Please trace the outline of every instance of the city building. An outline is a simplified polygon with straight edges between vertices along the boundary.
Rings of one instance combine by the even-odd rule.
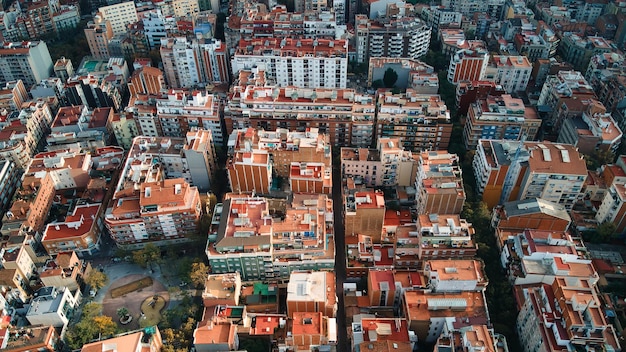
[[[139,130],[137,124],[137,122],[132,113],[121,112],[119,113],[114,113],[112,118],[108,122],[108,129],[113,132],[113,134],[118,145],[122,146],[125,150],[129,150],[131,148],[134,138],[139,135]]]
[[[473,226],[456,214],[422,214],[419,215],[414,229],[397,234],[397,242],[403,245],[396,248],[396,254],[404,258],[416,256],[419,260],[418,266],[423,266],[424,261],[431,260],[454,258],[459,258],[470,259],[475,257],[478,245],[472,238],[475,232]]]
[[[195,350],[199,352],[227,351],[238,350],[239,342],[237,331],[239,326],[229,321],[217,321],[213,318],[207,321],[204,316],[203,319],[193,333],[193,345]],[[205,316],[207,312],[207,309],[205,309]]]
[[[25,317],[31,325],[49,325],[62,330],[66,328],[75,311],[78,307],[82,296],[79,290],[72,292],[67,288],[43,287],[36,292],[30,304]]]
[[[221,41],[214,39],[196,39],[192,40],[182,37],[166,38],[161,40],[160,52],[163,64],[163,69],[166,80],[168,84],[171,88],[190,88],[213,84],[229,83],[230,78],[228,58],[226,47]]]
[[[552,43],[546,41],[542,36],[535,34],[535,32],[523,31],[514,35],[513,41],[515,48],[520,55],[525,55],[532,64],[539,59],[548,59],[551,53]]]
[[[451,325],[459,329],[478,324],[489,325],[489,318],[488,309],[483,291],[443,292],[432,292],[428,290],[406,290],[404,294],[402,304],[409,330],[414,331],[420,341],[435,342],[444,330],[444,326]]]
[[[46,43],[42,41],[28,41],[24,42],[4,42],[0,51],[0,82],[5,82],[21,80],[25,86],[30,87],[45,79],[49,78],[53,72],[53,63]]]
[[[477,191],[489,205],[494,205],[504,201],[520,200],[538,198],[564,205],[569,210],[581,195],[587,175],[587,168],[583,158],[574,146],[566,144],[527,142],[520,143],[514,142],[480,140],[473,163],[477,182]]]
[[[137,330],[123,333],[116,336],[83,345],[81,352],[99,352],[107,348],[111,348],[119,352],[134,352],[139,350],[160,351],[163,345],[161,334],[157,326],[152,326]]]
[[[427,53],[430,42],[431,32],[431,28],[419,18],[415,17],[407,17],[368,19],[366,15],[356,15],[355,23],[356,37],[356,48],[357,52],[356,59],[358,63],[368,62],[369,58],[384,57],[403,57],[413,59],[417,59],[423,56]]]
[[[427,6],[422,9],[422,17],[425,21],[432,29],[433,32],[438,33],[440,29],[449,28],[456,28],[460,27],[462,20],[463,15],[459,12],[446,8],[443,6]]]
[[[395,87],[412,89],[416,94],[437,94],[439,87],[439,80],[438,75],[431,66],[426,64],[421,61],[407,58],[387,57],[371,57],[369,60],[368,73],[368,86],[372,86],[373,82],[383,79],[386,71],[390,68],[399,76],[395,83]]]
[[[469,352],[477,349],[487,352],[500,351],[505,352],[509,351],[506,339],[503,335],[496,333],[486,325],[474,325],[458,329],[450,328],[446,326],[435,344],[434,351],[441,352],[449,350]]]
[[[47,352],[52,352],[56,351],[58,345],[62,342],[60,337],[56,330],[53,326],[49,325],[47,326],[33,327],[29,327],[27,335],[27,339],[16,337],[21,333],[21,328],[6,329],[6,336],[3,340],[3,351],[10,352],[27,352],[33,350],[37,350]]]
[[[353,148],[341,148],[341,163],[342,177],[349,178],[355,185],[372,186],[370,187],[383,186],[410,186],[414,182],[416,171],[416,162],[411,152],[402,148],[399,138],[379,138],[377,146],[377,149]]]
[[[100,7],[97,12],[101,15],[103,21],[107,21],[110,23],[113,34],[125,34],[128,25],[138,21],[137,11],[134,1],[128,1],[116,4]]]
[[[20,170],[11,160],[0,160],[0,214],[10,207],[13,199],[13,195],[20,185],[21,179],[20,180],[21,174]]]
[[[370,95],[358,93],[355,89],[333,89],[319,88],[315,89],[290,87],[282,88],[274,86],[234,86],[229,94],[228,105],[223,109],[228,133],[233,131],[228,129],[229,124],[234,129],[242,129],[250,127],[271,131],[281,128],[293,131],[303,132],[311,128],[317,128],[319,132],[329,135],[331,145],[367,147],[371,145],[374,133],[375,98]]]
[[[228,154],[232,155],[237,151],[249,152],[255,150],[267,150],[270,155],[273,162],[272,167],[272,172],[277,176],[288,180],[291,171],[291,165],[294,163],[310,163],[323,165],[326,170],[330,169],[332,165],[331,145],[328,134],[320,133],[317,128],[308,128],[304,131],[300,132],[279,128],[274,131],[258,130],[251,128],[240,130],[236,130],[231,133],[228,143]]]
[[[91,273],[92,269],[91,264],[78,258],[76,252],[71,251],[57,253],[54,259],[49,259],[44,265],[39,275],[42,282],[45,286],[52,287],[66,287],[68,290],[73,291],[79,289],[84,279]]]
[[[231,190],[237,193],[248,193],[269,194],[272,183],[272,162],[268,151],[264,150],[254,150],[237,152],[229,159],[227,166],[228,177]]]
[[[466,198],[462,177],[461,169],[458,163],[458,156],[455,154],[450,154],[446,151],[432,151],[419,153],[418,164],[418,170],[415,182],[416,194],[417,211],[421,214],[427,213],[432,214],[460,214]]]
[[[289,317],[295,318],[296,313],[300,312],[319,313],[326,317],[335,318],[338,309],[335,288],[335,276],[333,272],[319,271],[314,272],[292,272],[289,278],[289,282],[287,286],[287,295],[286,299],[287,313]]]
[[[538,101],[538,106],[544,106],[544,110],[548,111],[548,118],[554,129],[559,130],[564,120],[570,117],[579,115],[589,106],[582,102],[589,101],[595,97],[595,92],[593,88],[579,71],[559,71],[557,74],[548,76],[542,88]]]
[[[232,58],[232,71],[234,76],[238,75],[241,70],[250,70],[254,67],[263,69],[269,84],[274,84],[281,87],[314,88],[328,88],[345,89],[347,85],[348,51],[348,40],[320,39],[268,38],[258,38],[260,39],[241,40]]]
[[[520,298],[520,312],[517,319],[517,331],[520,337],[520,342],[525,350],[556,351],[571,348],[603,348],[609,350],[620,350],[620,344],[613,326],[606,321],[604,310],[596,287],[585,280],[566,277],[559,277],[550,285],[546,284],[521,289]],[[557,325],[561,328],[551,328]]]
[[[514,98],[507,94],[499,96],[489,96],[484,99],[480,99],[470,105],[463,131],[464,142],[467,149],[475,149],[479,140],[488,139],[521,140],[534,140],[540,128],[542,121],[538,116],[534,108],[525,106],[522,99]]]
[[[482,41],[480,40],[481,46],[472,46],[468,48],[462,48],[451,55],[450,62],[448,68],[448,73],[447,78],[450,83],[457,84],[463,81],[478,81],[482,80],[486,73],[490,57]]]
[[[564,60],[569,62],[573,65],[575,69],[581,71],[585,70],[588,66],[592,57],[597,54],[610,53],[613,51],[612,42],[598,36],[592,36],[582,37],[575,33],[571,32],[564,32],[559,46],[559,50]]]
[[[612,182],[603,198],[595,216],[595,219],[600,223],[610,222],[616,225],[615,233],[622,234],[626,228],[626,187],[622,181],[622,183],[616,182]]]
[[[452,292],[485,290],[488,283],[488,280],[484,272],[483,262],[471,259],[439,259],[424,261],[424,274],[428,281],[428,286],[434,292]]]
[[[164,91],[166,87],[163,72],[157,68],[146,66],[134,71],[128,84],[128,88],[131,96],[135,96],[138,94],[158,94]]]
[[[109,42],[113,37],[114,34],[111,25],[110,21],[102,19],[100,16],[95,16],[94,21],[90,21],[84,31],[89,47],[91,55],[92,56],[97,59],[105,59],[111,56],[109,50]]]
[[[239,306],[242,288],[241,278],[238,272],[233,273],[215,274],[209,274],[205,281],[204,288],[202,295],[203,303],[204,307],[210,307],[218,305],[226,305]]]
[[[491,81],[484,81],[462,81],[457,84],[456,95],[457,113],[464,117],[468,112],[470,106],[478,100],[485,99],[490,96],[500,96],[506,94],[502,87]]]
[[[70,215],[67,216],[63,222],[55,222],[48,224],[43,232],[42,243],[43,246],[49,254],[57,254],[61,252],[73,251],[80,255],[92,255],[98,252],[100,247],[102,229],[101,212],[101,204],[87,204],[76,206]]]
[[[526,56],[503,56],[494,55],[486,70],[484,78],[486,80],[490,80],[503,87],[506,92],[510,94],[514,92],[525,91],[531,76],[532,66],[530,62]]]
[[[313,195],[295,194],[292,203],[286,205],[284,218],[271,217],[269,211],[269,200],[264,198],[254,198],[243,195],[229,194],[224,202],[216,205],[213,217],[215,222],[210,231],[206,251],[213,274],[240,271],[242,281],[276,281],[281,284],[288,281],[292,272],[306,270],[320,270],[331,271],[334,267],[335,251],[332,238],[332,201],[325,195]]]
[[[334,338],[333,343],[336,343],[336,322],[335,318],[330,318],[326,317],[320,312],[295,312],[291,321],[290,334],[285,340],[285,346],[299,351],[312,349],[316,347],[326,346],[330,347],[330,341]],[[335,331],[335,336],[331,337],[331,331]],[[334,329],[329,327],[334,325]],[[331,320],[335,323],[330,323]]]
[[[0,252],[0,260],[3,269],[15,270],[18,277],[22,278],[26,283],[36,275],[37,269],[31,257],[29,252],[26,248],[26,246],[18,246],[3,248]]]
[[[6,82],[4,86],[0,91],[0,109],[9,113],[21,110],[24,103],[29,100],[28,93],[24,84],[20,79],[16,81],[12,81]]]
[[[373,350],[377,347],[382,348],[375,351],[411,351],[417,340],[415,332],[409,328],[406,320],[397,318],[379,317],[373,314],[356,314],[351,325],[352,333],[352,351],[364,351]],[[404,350],[399,350],[401,346]]]
[[[569,118],[565,120],[559,133],[558,142],[573,145],[578,148],[579,152],[586,155],[590,155],[597,150],[610,151],[615,153],[619,147],[623,136],[622,132],[610,113],[593,113],[593,106],[589,110],[583,113],[581,117],[577,117]]]
[[[315,163],[291,162],[291,171],[289,177],[290,191],[297,193],[331,194],[332,190],[332,169],[327,167],[322,163]]]
[[[400,145],[406,150],[417,152],[425,150],[447,150],[452,132],[452,125],[449,110],[439,95],[427,94],[417,94],[411,89],[407,89],[405,93],[394,94],[390,92],[379,93],[377,107],[378,112],[377,117],[378,126],[376,130],[378,139],[386,138],[400,139]]]
[[[381,191],[361,191],[345,195],[345,212],[344,216],[345,228],[345,232],[347,236],[366,236],[370,238],[372,243],[381,243],[381,236],[385,212],[385,207],[384,196]]]
[[[201,203],[197,187],[190,186],[184,179],[178,178],[159,180],[160,171],[151,169],[147,170],[138,170],[131,173],[132,178],[136,175],[137,183],[131,181],[131,188],[124,188],[124,184],[130,183],[121,176],[120,183],[108,209],[105,216],[105,224],[112,238],[118,246],[125,248],[139,248],[148,243],[154,243],[161,245],[186,242],[189,236],[197,233],[198,220],[201,214]],[[134,189],[134,185],[138,185],[138,189]]]
[[[566,231],[570,225],[572,220],[564,206],[538,198],[519,200],[518,201],[506,202],[502,205],[497,206],[494,210],[492,218],[492,227],[501,230],[515,230],[522,231],[526,229],[532,229],[544,231]]]

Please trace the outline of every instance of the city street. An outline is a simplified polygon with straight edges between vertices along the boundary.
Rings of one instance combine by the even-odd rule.
[[[338,297],[338,303],[337,320],[338,332],[337,351],[348,351],[348,342],[346,326],[346,316],[344,306],[344,302],[343,285],[346,279],[346,262],[345,239],[345,229],[343,219],[343,205],[341,187],[342,187],[341,170],[339,163],[333,162],[333,190],[332,194],[333,202],[334,224],[335,254],[336,293]]]

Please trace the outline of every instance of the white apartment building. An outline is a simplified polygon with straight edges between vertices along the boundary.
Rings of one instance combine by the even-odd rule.
[[[208,40],[196,40],[190,41],[185,38],[179,37],[177,38],[166,38],[161,40],[161,46],[160,51],[163,64],[164,74],[169,86],[175,88],[188,88],[209,83],[224,83],[229,81],[229,73],[226,46],[221,41],[212,39]]]
[[[114,35],[121,34],[125,34],[127,25],[139,21],[134,1],[130,1],[121,3],[102,7],[101,6],[98,10],[101,14],[104,21],[109,21]]]
[[[53,63],[45,41],[26,41],[24,42],[4,42],[0,48],[0,82],[16,81],[21,79],[26,87],[30,87],[51,76],[53,69]]]
[[[486,71],[485,76],[486,80],[494,81],[496,84],[501,85],[508,94],[520,91],[525,91],[529,82],[532,69],[532,66],[526,56],[502,56],[494,55],[491,62]]]
[[[255,67],[264,69],[266,78],[280,87],[295,86],[301,88],[346,88],[347,84],[348,52],[348,40],[270,38],[264,39],[241,40],[232,59],[232,70],[234,77],[242,70],[250,70]]]
[[[159,9],[154,12],[148,12],[142,13],[140,19],[144,26],[144,32],[147,39],[148,45],[151,50],[159,47],[161,43],[161,40],[167,37],[166,25],[165,18]]]
[[[56,328],[65,328],[74,314],[74,309],[78,307],[81,297],[80,289],[73,295],[68,288],[43,287],[36,292],[36,296],[31,302],[28,310],[26,314],[26,319],[33,325],[38,325],[53,326]]]

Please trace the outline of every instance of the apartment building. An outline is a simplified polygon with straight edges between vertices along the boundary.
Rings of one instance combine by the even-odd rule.
[[[198,128],[210,131],[213,142],[217,145],[223,145],[225,138],[220,116],[221,102],[217,96],[204,91],[195,90],[190,92],[179,90],[171,90],[165,95],[161,95],[151,101],[144,108],[130,109],[138,118],[140,129],[143,135],[178,137]],[[151,114],[154,110],[147,107],[152,105],[156,106],[156,116]]]
[[[532,66],[527,57],[523,56],[510,56],[494,55],[486,70],[484,78],[487,80],[492,80],[497,84],[502,86],[505,91],[510,94],[514,92],[525,91],[531,76]]]
[[[455,154],[450,154],[446,151],[432,151],[419,153],[418,164],[418,170],[415,182],[417,209],[418,213],[447,214],[460,214],[466,197],[463,185],[461,170],[458,164],[458,156]]]
[[[560,204],[570,209],[581,194],[587,175],[587,170],[585,161],[574,146],[565,144],[525,142],[521,145],[515,142],[495,141],[480,141],[473,164],[477,181],[477,190],[489,204],[496,204],[501,200],[506,201],[539,198]]]
[[[23,42],[4,42],[0,50],[0,82],[4,82],[22,80],[25,86],[31,87],[41,81],[50,77],[53,71],[53,63],[46,43],[42,41],[27,41]]]
[[[6,82],[3,88],[0,88],[0,109],[5,110],[10,113],[21,110],[22,106],[25,102],[29,100],[28,93],[24,84],[21,80]]]
[[[218,305],[231,305],[236,306],[240,304],[240,298],[242,295],[242,284],[240,275],[237,271],[232,273],[216,274],[209,274],[205,281],[204,290],[202,294],[203,303],[204,307],[210,307]]]
[[[441,352],[449,350],[467,351],[468,352],[477,349],[485,351],[495,351],[499,349],[503,352],[509,351],[506,339],[503,335],[495,333],[492,328],[490,328],[486,325],[472,325],[472,326],[459,329],[445,327],[438,340],[435,342],[434,352]]]
[[[550,120],[557,131],[560,128],[565,119],[582,113],[585,108],[589,105],[585,106],[582,102],[588,101],[595,97],[595,93],[593,88],[587,81],[581,73],[577,71],[561,71],[554,75],[549,75],[546,80],[541,91],[538,101],[538,105],[544,105],[550,110]]]
[[[44,287],[38,290],[30,303],[29,308],[25,316],[31,325],[50,325],[56,328],[65,329],[69,323],[74,314],[74,310],[78,308],[82,296],[79,290],[73,293],[68,288]]]
[[[324,164],[322,163],[314,163],[292,162],[289,178],[290,191],[297,193],[331,194],[332,190],[332,169]]]
[[[319,132],[329,135],[331,144],[342,146],[350,145],[364,147],[371,145],[374,132],[375,99],[372,95],[361,94],[352,89],[330,89],[322,88],[312,89],[306,88],[266,86],[261,87],[248,85],[233,87],[229,95],[228,104],[224,110],[227,132],[229,124],[234,129],[242,129],[250,127],[266,130],[275,130],[279,128],[301,132],[311,128],[317,128]]]
[[[460,258],[469,259],[474,257],[477,251],[478,245],[472,238],[475,232],[472,224],[463,219],[458,214],[422,214],[418,216],[415,226],[414,232],[409,232],[407,237],[405,234],[399,235],[397,241],[402,244],[406,242],[411,251],[403,245],[396,249],[397,254],[401,255],[416,255],[420,260],[419,266],[423,266],[424,261],[453,258]]]
[[[337,298],[335,290],[335,276],[334,272],[320,271],[312,272],[292,272],[289,278],[289,282],[287,286],[287,292],[286,303],[288,316],[293,317],[298,312],[321,313],[324,317],[335,318],[337,311]]]
[[[13,196],[20,184],[21,171],[15,165],[12,161],[8,160],[0,160],[0,212],[2,212],[10,206],[12,202]]]
[[[434,292],[455,292],[487,290],[488,280],[484,272],[483,262],[471,259],[440,259],[438,260],[429,260],[424,262],[424,274],[428,281],[428,286]]]
[[[374,20],[368,19],[366,15],[356,15],[355,23],[356,37],[356,48],[357,52],[356,59],[358,63],[368,62],[369,58],[384,57],[403,57],[413,59],[417,59],[423,56],[427,53],[430,42],[431,32],[431,28],[420,19],[415,17],[381,18]]]
[[[138,190],[142,182],[146,181],[155,182],[160,181],[164,178],[181,178],[204,192],[210,190],[216,163],[215,151],[210,139],[210,131],[201,130],[187,133],[186,138],[160,137],[136,137],[130,150],[120,175],[120,179],[116,187],[115,199],[118,193],[123,194],[129,190]]]
[[[238,151],[267,150],[273,161],[272,170],[275,175],[287,179],[291,172],[291,165],[294,163],[310,163],[323,165],[325,169],[330,170],[332,163],[331,146],[329,136],[319,132],[318,128],[307,128],[304,132],[292,131],[279,128],[274,131],[257,130],[252,128],[248,128],[243,130],[236,130],[230,135],[228,143],[228,153],[231,155]]]
[[[206,252],[213,273],[240,272],[242,281],[255,281],[259,280],[285,282],[289,280],[291,272],[306,270],[319,270],[330,271],[334,269],[335,248],[332,239],[332,217],[328,217],[332,210],[332,201],[324,195],[295,195],[292,203],[286,205],[285,218],[273,218],[269,212],[269,200],[264,198],[254,198],[244,195],[229,194],[223,204],[217,204],[214,213],[214,219],[221,219],[210,231],[209,237],[215,236],[216,240],[207,244]]]
[[[489,324],[489,316],[484,291],[442,292],[432,292],[428,290],[409,290],[404,292],[402,304],[403,312],[410,330],[415,332],[419,341],[435,342],[444,330],[444,326],[452,324],[459,329],[476,324]]]
[[[341,163],[342,177],[350,178],[355,185],[372,186],[370,187],[383,186],[410,186],[414,181],[416,170],[416,162],[411,152],[403,149],[399,139],[395,138],[380,138],[377,145],[377,149],[353,148],[341,148]]]
[[[236,152],[229,160],[226,166],[227,170],[230,187],[233,192],[240,193],[248,193],[269,194],[272,186],[272,162],[269,154],[267,150],[253,150],[247,151]]]
[[[160,351],[163,344],[162,338],[159,330],[157,326],[150,326],[142,329],[124,333],[107,339],[103,339],[98,341],[89,343],[84,345],[81,350],[83,352],[91,352],[102,351],[102,349],[111,348],[121,352],[128,352],[140,350]]]
[[[486,73],[490,57],[483,42],[479,41],[480,45],[473,45],[467,48],[462,48],[456,51],[451,55],[447,78],[449,82],[456,85],[463,81],[477,81],[482,80]]]
[[[392,68],[398,75],[395,85],[395,87],[412,89],[416,94],[437,94],[439,87],[439,79],[437,74],[432,67],[426,64],[421,61],[407,58],[397,57],[372,57],[369,59],[368,72],[368,86],[371,86],[373,82],[383,79],[387,69]]]
[[[611,113],[592,112],[596,106],[592,106],[581,115],[583,116],[570,118],[565,120],[559,133],[558,142],[573,145],[578,148],[579,152],[586,155],[590,155],[596,150],[610,151],[615,153],[621,144],[622,132],[613,118]]]
[[[501,259],[503,266],[507,271],[510,281],[515,285],[531,285],[552,284],[556,278],[561,277],[580,278],[588,280],[593,285],[597,284],[599,277],[590,260],[579,255],[576,245],[568,232],[525,230],[523,232],[503,230],[497,233],[502,246]]]
[[[374,348],[381,348],[378,350],[385,351],[394,350],[406,352],[412,350],[416,342],[415,332],[409,328],[407,322],[403,319],[384,317],[378,317],[373,314],[356,314],[351,326],[353,333],[351,341],[352,342],[351,351],[360,351],[374,350]]]
[[[80,287],[82,280],[90,274],[92,270],[91,264],[78,258],[76,252],[72,251],[65,252],[59,252],[53,259],[49,259],[43,266],[39,275],[42,282],[45,286],[54,287],[65,287],[71,291],[77,290]]]
[[[132,113],[121,112],[119,113],[114,113],[112,118],[108,122],[107,128],[112,131],[118,145],[122,146],[125,150],[129,150],[131,148],[134,138],[139,135],[139,130],[137,125],[137,121]]]
[[[541,36],[531,31],[523,31],[516,34],[513,39],[513,43],[518,53],[527,56],[529,61],[532,63],[540,59],[549,59],[552,47],[552,43],[547,41]]]
[[[139,248],[147,243],[155,243],[161,245],[184,242],[188,241],[187,236],[197,233],[197,224],[201,214],[201,204],[198,189],[190,185],[182,178],[167,179],[162,181],[143,176],[139,177],[142,181],[138,189],[128,188],[116,192],[105,215],[105,224],[112,238],[118,246],[131,249]],[[121,178],[121,183],[125,180]]]
[[[91,55],[92,56],[97,59],[104,59],[110,57],[109,46],[109,42],[113,37],[114,34],[112,28],[110,21],[106,20],[99,16],[95,16],[94,21],[90,21],[84,31],[89,47]]]
[[[381,191],[361,191],[345,195],[345,212],[344,219],[346,236],[365,236],[370,238],[371,243],[381,244],[381,236],[385,212],[385,207],[384,196]]]
[[[456,28],[460,27],[462,20],[462,15],[460,12],[449,9],[442,6],[431,6],[425,7],[422,11],[422,17],[426,23],[430,26],[435,33],[438,33],[440,29],[449,28]]]
[[[522,99],[514,98],[507,94],[499,96],[489,96],[484,99],[480,99],[475,102],[469,107],[465,125],[463,131],[464,142],[467,149],[475,149],[480,139],[486,139],[523,140],[523,139],[534,140],[540,128],[542,121],[538,116],[534,108],[525,106]]]
[[[48,174],[42,179],[38,179],[31,184],[23,182],[21,189],[17,192],[17,196],[10,209],[6,214],[2,224],[7,226],[11,223],[20,224],[20,231],[37,234],[42,231],[54,198],[55,192],[55,184],[50,174]]]
[[[135,96],[138,94],[158,94],[165,90],[166,87],[163,73],[160,69],[153,67],[146,66],[134,71],[128,84],[128,88],[131,96]]]
[[[575,33],[571,32],[564,32],[559,46],[559,50],[564,60],[570,62],[576,70],[582,71],[586,69],[590,63],[591,57],[598,54],[609,53],[613,52],[612,42],[602,37],[596,36],[592,36],[582,37]]]
[[[492,227],[501,230],[517,230],[522,231],[526,229],[534,229],[544,231],[566,231],[569,227],[572,220],[564,206],[545,200],[538,198],[529,199],[507,202],[495,208],[492,217]]]
[[[160,52],[163,64],[163,68],[166,80],[169,86],[173,88],[191,88],[216,83],[228,83],[230,78],[227,53],[225,45],[221,41],[213,39],[199,39],[189,40],[183,37],[178,37],[174,38],[165,38],[161,40]]]
[[[500,96],[506,94],[502,87],[491,81],[485,81],[481,80],[479,81],[462,81],[457,85],[456,94],[456,98],[457,112],[463,116],[465,116],[469,110],[469,108],[472,104],[481,99],[485,99],[490,96]]]
[[[487,13],[490,17],[498,19],[501,15],[504,7],[505,1],[503,0],[493,0],[484,2],[475,0],[470,1],[448,0],[442,1],[442,6],[444,7],[460,13],[466,16],[470,16],[477,12],[482,13]]]
[[[116,4],[100,7],[98,11],[104,21],[108,21],[110,23],[112,31],[114,35],[121,34],[125,34],[127,26],[138,21],[137,11],[134,1],[129,1]]]
[[[35,327],[30,328],[30,332],[28,335],[29,339],[3,339],[7,342],[3,349],[8,352],[26,352],[35,349],[47,352],[54,352],[57,345],[62,341],[56,330],[53,326],[47,325],[49,326]],[[11,335],[15,336],[21,332],[20,328],[6,329],[7,336]]]
[[[439,95],[416,94],[412,89],[407,89],[405,93],[394,94],[390,92],[379,93],[377,104],[377,137],[399,139],[403,148],[410,151],[417,152],[424,150],[446,150],[449,144],[452,127],[449,110]]]
[[[85,204],[83,205],[77,205],[73,210],[71,214],[67,216],[63,222],[55,222],[48,224],[43,232],[42,245],[50,255],[68,251],[73,251],[81,256],[86,255],[93,255],[99,251],[103,226],[101,217],[102,213],[101,208],[101,204]]]
[[[517,329],[521,344],[525,350],[544,351],[556,351],[579,346],[583,348],[603,348],[618,351],[621,347],[614,328],[606,319],[597,288],[586,280],[566,277],[559,277],[550,285],[545,284],[540,286],[530,287],[521,289],[523,299],[517,321]],[[557,325],[561,328],[551,328]]]
[[[254,67],[263,68],[268,81],[280,87],[317,88],[332,88],[345,89],[347,85],[348,47],[348,40],[320,39],[270,38],[258,38],[260,39],[241,40],[232,58],[232,69],[233,75],[237,75],[241,70],[250,70]]]
[[[345,27],[337,24],[339,13],[324,10],[320,11],[287,12],[285,7],[278,6],[273,8],[270,12],[258,11],[258,9],[251,9],[245,12],[236,27],[229,28],[239,32],[239,39],[268,38],[268,37],[279,38],[332,39],[339,39],[345,30]],[[234,47],[230,43],[229,48]],[[228,23],[229,26],[235,23]]]
[[[14,247],[7,247],[0,250],[0,260],[3,270],[15,270],[18,277],[23,278],[26,284],[37,274],[37,268],[25,246],[16,246]]]
[[[615,233],[623,233],[626,228],[626,187],[623,183],[613,182],[608,188],[608,189],[602,200],[601,204],[595,216],[595,218],[599,223],[610,222],[616,225]]]

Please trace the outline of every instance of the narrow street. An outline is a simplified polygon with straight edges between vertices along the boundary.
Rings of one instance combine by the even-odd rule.
[[[336,292],[338,298],[338,303],[337,320],[338,332],[337,351],[349,351],[346,325],[346,316],[344,306],[343,284],[346,279],[346,261],[345,238],[345,229],[343,215],[343,205],[341,187],[342,187],[341,170],[341,165],[337,162],[333,162],[333,193],[332,191],[333,203],[334,222],[335,258]]]

